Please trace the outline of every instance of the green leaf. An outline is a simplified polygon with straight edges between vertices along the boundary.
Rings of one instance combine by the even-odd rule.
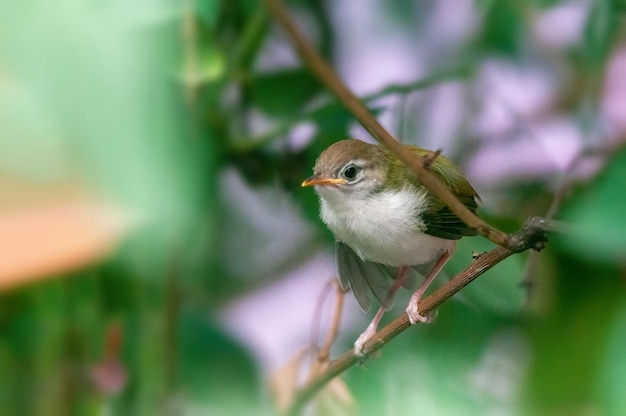
[[[566,235],[555,235],[557,241],[562,242],[567,249],[576,254],[590,259],[611,261],[626,256],[626,233],[624,227],[624,214],[626,210],[626,149],[622,149],[609,164],[604,172],[585,188],[575,193],[564,208],[562,219],[571,225],[571,232]]]
[[[483,26],[482,41],[485,48],[490,49],[498,53],[513,56],[517,55],[519,51],[524,28],[523,15],[519,9],[524,7],[524,3],[512,1],[490,1],[482,3],[486,10],[485,22]]]
[[[626,302],[623,302],[617,313],[610,317],[609,321],[612,322],[604,356],[603,361],[600,365],[600,375],[596,389],[601,411],[600,413],[615,415],[620,414],[626,407],[626,396],[623,389],[625,381],[626,369],[626,356],[623,349],[626,345]]]
[[[567,414],[580,414],[591,408],[596,409],[601,414],[620,414],[599,411],[596,401],[599,376],[603,361],[610,357],[615,358],[613,347],[607,348],[607,340],[619,341],[623,336],[615,333],[615,327],[624,320],[618,314],[623,311],[624,299],[623,281],[619,275],[619,269],[613,264],[590,261],[578,255],[570,255],[556,251],[556,262],[559,266],[553,283],[554,289],[545,312],[540,319],[529,321],[528,326],[533,352],[533,358],[528,373],[526,391],[522,400],[528,411],[523,414],[549,414],[560,413],[565,409]],[[609,373],[605,373],[603,384],[608,376],[612,381],[621,380],[613,387],[620,389],[623,396],[624,372],[615,378]],[[623,344],[617,348],[618,355],[623,355]],[[606,365],[622,365],[619,360]],[[624,332],[623,324],[618,331]]]
[[[219,7],[220,3],[218,0],[194,0],[194,8],[197,15],[201,20],[208,28],[212,28],[216,26],[219,11]]]
[[[590,68],[602,68],[606,61],[607,56],[612,48],[613,40],[617,34],[618,24],[617,2],[610,0],[597,0],[592,3],[591,9],[584,30],[582,52],[585,61]]]
[[[320,87],[318,82],[308,70],[304,69],[287,69],[270,73],[260,74],[253,77],[250,83],[250,92],[255,103],[265,112],[270,115],[288,115],[293,114],[296,110],[301,108],[319,91]]]
[[[462,298],[475,307],[488,310],[499,315],[507,316],[519,314],[524,297],[524,293],[521,282],[523,275],[525,255],[515,255],[498,264],[481,276],[475,281],[462,290],[461,294]],[[466,268],[473,261],[472,252],[482,253],[493,249],[493,244],[481,237],[472,237],[459,240],[455,254],[450,263],[444,270],[452,277]]]
[[[256,409],[260,404],[260,400],[257,369],[251,356],[244,348],[219,329],[208,322],[202,310],[190,308],[184,311],[179,322],[179,341],[180,379],[182,383],[182,389],[187,399],[199,405],[211,403],[211,409],[221,409],[226,414],[232,414],[233,409]]]

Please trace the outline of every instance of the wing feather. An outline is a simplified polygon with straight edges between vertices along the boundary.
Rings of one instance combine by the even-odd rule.
[[[336,242],[336,257],[339,279],[341,285],[343,289],[351,288],[360,306],[364,311],[368,311],[371,306],[371,296],[373,295],[376,300],[387,309],[393,304],[393,300],[387,302],[387,296],[392,283],[396,268],[372,262],[362,260],[350,247],[341,242]]]

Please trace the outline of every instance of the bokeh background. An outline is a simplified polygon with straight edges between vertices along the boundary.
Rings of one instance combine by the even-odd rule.
[[[33,0],[0,3],[0,415],[275,414],[274,396],[289,387],[270,387],[269,379],[302,351],[311,353],[328,328],[334,298],[325,289],[334,277],[333,238],[320,222],[313,190],[299,188],[319,153],[332,142],[348,137],[372,140],[299,61],[284,33],[276,26],[260,0],[121,1]],[[407,143],[440,150],[461,165],[483,200],[478,214],[504,231],[513,232],[531,215],[550,215],[569,224],[568,233],[553,236],[542,253],[526,253],[507,259],[441,307],[435,323],[410,329],[393,340],[376,358],[343,374],[347,394],[327,392],[312,410],[318,414],[565,414],[618,415],[626,411],[626,6],[623,0],[459,0],[413,1],[351,0],[328,2],[293,0],[284,5],[302,30],[394,136]],[[370,319],[348,294],[332,356],[347,350]],[[468,266],[472,251],[488,251],[492,244],[479,237],[464,239],[439,282]],[[404,291],[387,319],[400,314],[409,295]]]

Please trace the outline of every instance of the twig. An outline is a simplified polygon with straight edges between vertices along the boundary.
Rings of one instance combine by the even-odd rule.
[[[365,96],[363,97],[363,101],[367,102],[376,100],[392,94],[396,94],[403,95],[411,93],[417,90],[424,89],[448,80],[468,77],[470,74],[470,70],[466,67],[462,66],[454,69],[440,71],[432,75],[416,81],[405,84],[395,84],[387,85],[379,91]]]
[[[514,251],[502,247],[498,247],[480,255],[470,266],[432,294],[424,299],[419,304],[419,311],[425,315],[430,314],[446,301],[485,272],[515,253]],[[336,359],[331,361],[323,373],[308,381],[298,392],[287,414],[294,415],[325,385],[333,378],[355,365],[359,360],[354,354],[353,350],[349,350]],[[520,231],[512,235],[521,247],[521,251],[529,249],[541,250],[546,242],[545,232],[556,231],[560,226],[556,222],[537,217],[533,217],[528,219]],[[378,350],[406,329],[411,326],[407,315],[404,313],[373,335],[365,344],[363,348],[364,355],[368,355]]]
[[[329,279],[324,286],[322,291],[319,295],[317,300],[313,318],[313,322],[311,330],[310,349],[315,351],[317,348],[319,335],[321,327],[321,318],[324,304],[325,304],[328,295],[333,288],[335,284],[335,280],[334,278],[331,280]]]
[[[233,151],[237,153],[245,153],[264,146],[276,138],[284,135],[294,128],[296,124],[308,121],[314,121],[322,114],[339,105],[335,100],[321,104],[291,117],[287,117],[285,122],[270,131],[251,138],[241,138],[232,144]],[[468,71],[463,68],[457,68],[427,76],[418,80],[405,84],[396,84],[385,87],[378,91],[362,97],[362,102],[369,103],[393,94],[400,95],[405,95],[437,84],[447,80],[458,79],[467,75]]]
[[[438,151],[433,152],[427,156],[426,155],[423,159],[423,165],[425,169],[430,169],[431,166],[435,159],[441,155],[441,149],[436,150]]]
[[[336,281],[334,283],[336,295],[336,300],[335,307],[332,320],[331,325],[324,343],[318,354],[318,361],[324,362],[327,361],[330,354],[330,349],[336,337],[338,330],[341,318],[341,313],[343,308],[343,304],[344,298],[345,293]]]
[[[453,195],[442,182],[425,167],[423,158],[417,156],[388,133],[361,102],[344,84],[338,76],[326,62],[308,43],[279,4],[279,0],[264,0],[267,6],[274,17],[288,34],[299,53],[301,57],[327,88],[332,93],[352,112],[355,117],[372,136],[378,141],[389,148],[399,159],[413,170],[422,184],[443,201],[458,217],[484,237],[501,246],[516,252],[521,251],[518,242],[512,239],[505,233],[488,224],[476,216]]]
[[[334,311],[332,317],[331,324],[322,347],[318,351],[316,359],[311,366],[307,379],[307,383],[309,383],[325,371],[329,363],[330,349],[337,335],[341,318],[345,293],[335,279],[330,287],[335,287],[336,298]],[[327,292],[325,288],[324,295]]]

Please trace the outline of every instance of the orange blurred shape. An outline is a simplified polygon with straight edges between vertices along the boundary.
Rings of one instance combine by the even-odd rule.
[[[70,198],[48,198],[36,204],[33,203],[0,211],[0,292],[33,281],[76,269],[105,258],[111,251],[129,228],[130,222],[123,211],[105,203],[83,197],[74,196]]]

